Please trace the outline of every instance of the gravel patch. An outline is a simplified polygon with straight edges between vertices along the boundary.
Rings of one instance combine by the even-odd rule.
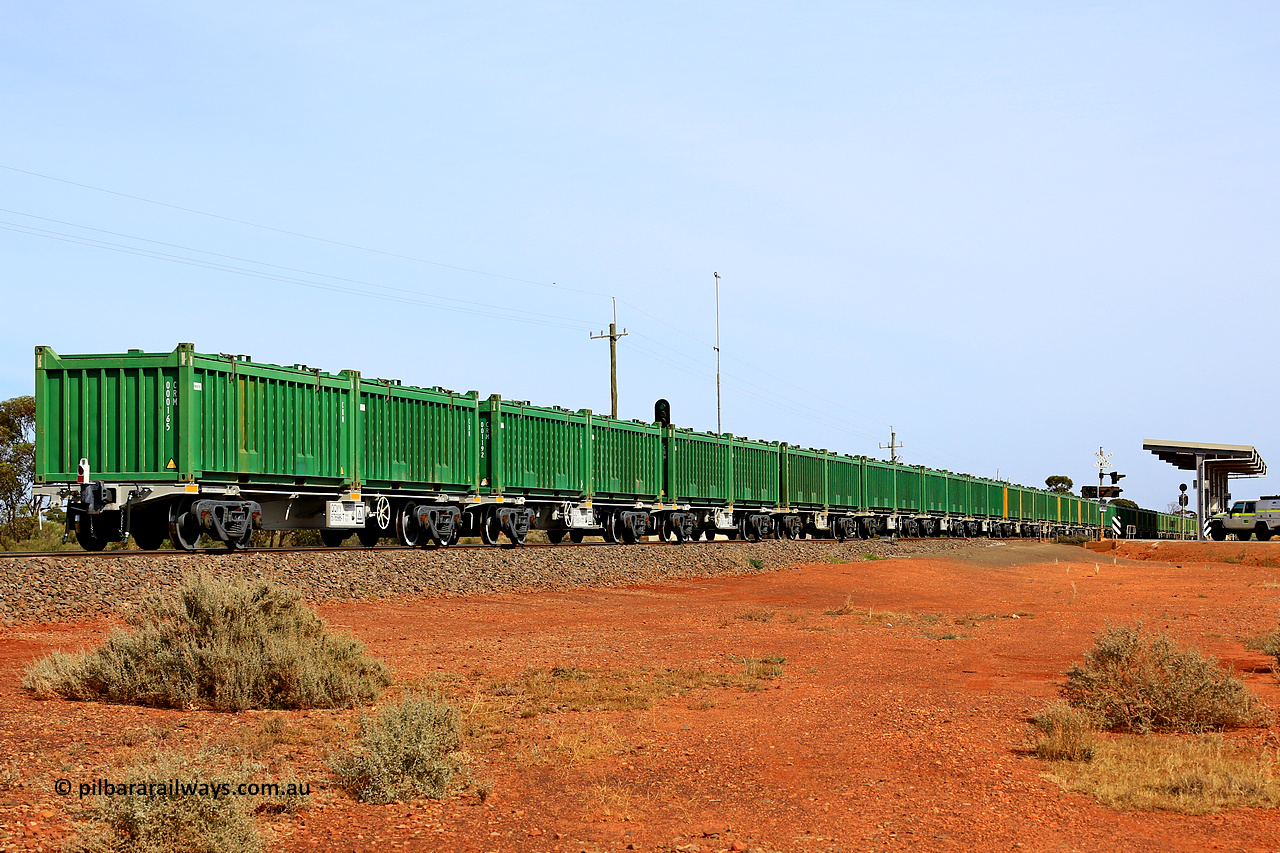
[[[877,557],[905,556],[991,546],[985,541],[943,539],[911,542],[806,540],[747,543],[726,541],[678,546],[661,544],[540,548],[456,548],[422,551],[350,549],[339,552],[262,552],[96,558],[71,553],[67,556],[0,559],[0,624],[63,622],[123,614],[152,592],[176,592],[185,573],[202,570],[219,576],[268,579],[295,588],[312,601],[359,600],[438,596],[463,596],[483,593],[635,585],[671,578],[753,574],[785,569],[801,563],[855,562]]]

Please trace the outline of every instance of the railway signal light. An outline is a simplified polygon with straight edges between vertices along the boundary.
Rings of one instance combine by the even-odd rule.
[[[670,425],[671,419],[670,403],[665,399],[658,399],[654,405],[654,421],[665,427]]]
[[[1110,471],[1109,475],[1111,478],[1113,485],[1118,484],[1119,480],[1127,475],[1114,471]]]
[[[1081,497],[1085,499],[1110,499],[1119,498],[1123,490],[1115,486],[1082,486]]]

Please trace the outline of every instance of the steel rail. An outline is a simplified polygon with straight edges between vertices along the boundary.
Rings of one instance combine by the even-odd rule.
[[[397,551],[426,552],[490,549],[511,550],[581,547],[630,547],[624,543],[601,542],[526,543],[518,546],[508,543],[489,545],[480,543],[445,546],[433,546],[381,545],[372,547],[354,546],[301,546],[252,548],[231,550],[223,547],[198,549],[193,551],[170,549],[157,550],[123,549],[97,551],[69,550],[47,551],[0,551],[0,559],[69,557],[112,558],[135,557],[156,557],[301,553],[371,553]],[[774,539],[746,540],[742,539],[690,540],[684,542],[640,541],[635,545],[665,545],[676,546],[764,544],[774,542],[821,542],[835,544],[890,541],[905,543],[951,541],[973,543],[986,541],[1013,542],[1045,541],[1034,537],[970,537],[945,540],[941,537],[879,537],[871,539],[848,539],[839,541],[831,539]]]

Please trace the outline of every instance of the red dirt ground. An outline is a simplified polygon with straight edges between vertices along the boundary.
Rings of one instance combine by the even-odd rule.
[[[564,666],[626,671],[669,667],[741,673],[743,659],[782,656],[784,675],[755,690],[709,686],[632,711],[554,711],[500,719],[500,733],[468,742],[473,775],[493,787],[485,802],[470,788],[446,799],[380,806],[359,804],[333,785],[322,766],[327,737],[351,738],[354,712],[290,712],[283,716],[302,741],[292,759],[264,758],[278,777],[313,781],[311,804],[294,814],[259,818],[270,849],[285,851],[876,850],[1280,850],[1280,813],[1245,809],[1203,817],[1111,811],[1040,778],[1047,765],[1029,755],[1030,717],[1055,695],[1055,684],[1107,623],[1145,622],[1228,662],[1269,705],[1280,708],[1272,658],[1245,651],[1241,639],[1275,626],[1280,602],[1280,570],[1262,565],[1209,563],[1210,551],[1193,543],[1166,543],[1154,552],[1173,561],[1125,560],[1140,544],[1124,542],[1114,554],[1053,545],[982,545],[946,555],[806,566],[761,575],[669,582],[646,587],[325,605],[319,609],[332,626],[350,630],[393,667],[401,684],[441,686],[465,709],[489,700],[492,684],[534,667]],[[265,715],[170,711],[34,699],[19,686],[23,669],[38,654],[95,643],[110,626],[96,623],[0,629],[0,767],[10,774],[0,789],[0,850],[55,849],[80,818],[78,798],[55,795],[53,779],[86,780],[112,774],[133,751],[152,744],[192,746],[259,732]],[[767,622],[740,618],[760,610],[775,612]],[[1246,730],[1230,737],[1260,740],[1264,733]],[[825,615],[847,603],[852,614]]]

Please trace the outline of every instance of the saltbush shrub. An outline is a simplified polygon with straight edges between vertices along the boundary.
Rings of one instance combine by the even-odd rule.
[[[85,801],[94,805],[88,822],[64,849],[89,853],[260,853],[263,843],[251,815],[252,799],[229,793],[250,777],[250,768],[227,769],[211,762],[177,753],[160,753],[130,767],[109,782],[119,790],[101,793]],[[176,782],[180,786],[176,795],[171,786]],[[211,795],[216,785],[220,795]]]
[[[371,718],[362,718],[358,748],[331,760],[331,767],[346,788],[360,800],[373,803],[390,803],[418,797],[441,798],[458,769],[456,754],[461,744],[458,711],[441,699],[412,695],[397,704],[386,707]]]
[[[1270,724],[1274,715],[1235,677],[1221,668],[1216,661],[1193,649],[1180,649],[1167,634],[1149,635],[1138,627],[1110,626],[1101,633],[1082,664],[1071,665],[1061,694],[1070,705],[1085,712],[1099,728],[1146,733],[1157,731],[1201,732],[1206,730]]]
[[[298,708],[339,707],[376,699],[392,679],[383,663],[365,656],[362,644],[350,636],[329,634],[323,620],[293,591],[267,582],[228,581],[198,575],[187,578],[177,597],[151,596],[126,620],[132,630],[115,631],[98,649],[71,654],[57,652],[33,664],[24,677],[24,686],[42,698],[56,697],[171,707],[237,711],[249,708]]]

